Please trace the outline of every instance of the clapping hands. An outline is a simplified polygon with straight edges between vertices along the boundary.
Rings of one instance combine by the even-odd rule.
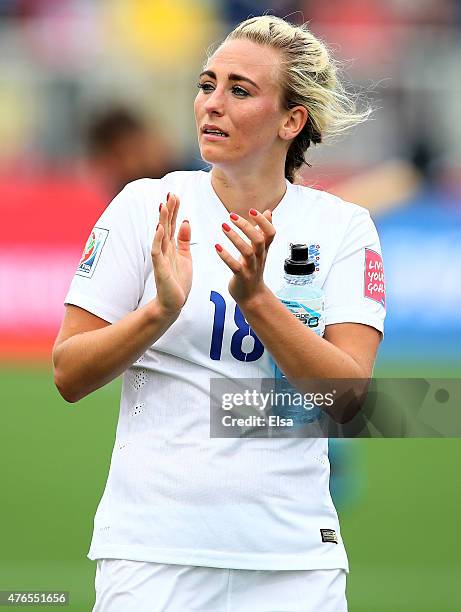
[[[269,247],[273,240],[276,232],[272,222],[272,215],[270,210],[265,210],[263,214],[252,208],[249,212],[249,217],[254,220],[254,225],[243,217],[231,212],[230,218],[236,227],[244,233],[249,239],[250,243],[246,241],[226,223],[222,224],[223,232],[242,254],[238,261],[226,250],[220,244],[214,245],[221,258],[234,274],[229,283],[229,292],[236,302],[241,305],[264,293],[265,285],[263,279],[263,273]]]
[[[155,234],[151,251],[155,281],[157,290],[157,301],[165,314],[177,314],[185,304],[191,288],[192,280],[192,261],[190,250],[191,227],[188,221],[184,219],[179,228],[177,238],[175,240],[176,223],[180,202],[178,196],[168,193],[166,204],[160,204],[159,222]]]

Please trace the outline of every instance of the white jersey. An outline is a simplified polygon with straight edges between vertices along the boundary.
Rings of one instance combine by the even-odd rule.
[[[236,257],[237,249],[223,236],[221,225],[230,215],[212,188],[209,172],[174,172],[159,180],[143,179],[131,183],[113,200],[93,229],[65,302],[79,306],[112,324],[156,296],[150,251],[158,218],[158,207],[170,191],[181,198],[179,220],[190,219],[193,280],[189,297],[177,320],[151,348],[124,374],[119,419],[107,483],[96,514],[89,559],[113,558],[164,563],[258,570],[348,569],[348,562],[329,488],[328,440],[324,439],[276,438],[210,438],[210,378],[271,378],[273,371],[268,351],[255,342],[231,341],[239,327],[245,337],[250,333],[227,289],[232,273],[213,249],[218,241]],[[325,323],[357,322],[383,330],[384,302],[382,275],[374,276],[381,260],[378,236],[368,211],[331,195],[287,182],[287,192],[272,214],[277,233],[268,253],[264,277],[266,285],[275,293],[283,283],[283,266],[290,242],[306,242],[317,265],[316,282],[325,289]]]

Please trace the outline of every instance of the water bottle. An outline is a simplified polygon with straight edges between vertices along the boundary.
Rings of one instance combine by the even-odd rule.
[[[302,323],[319,336],[323,336],[325,328],[324,311],[324,295],[321,288],[313,284],[315,273],[315,263],[309,261],[308,245],[290,243],[290,257],[284,261],[284,273],[285,285],[275,294],[281,301]],[[318,420],[323,414],[321,408],[309,401],[300,402],[300,396],[297,402],[289,402],[289,405],[275,406],[273,413],[285,418],[292,418],[294,425],[300,425]],[[288,393],[292,396],[302,394],[294,389],[274,361],[274,386],[276,392]]]

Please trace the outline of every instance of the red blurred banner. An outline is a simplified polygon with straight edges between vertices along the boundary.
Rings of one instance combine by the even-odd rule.
[[[63,301],[90,230],[107,204],[92,186],[72,177],[61,177],[19,181],[15,179],[0,181],[0,360],[22,360],[49,359],[52,345],[64,312]]]

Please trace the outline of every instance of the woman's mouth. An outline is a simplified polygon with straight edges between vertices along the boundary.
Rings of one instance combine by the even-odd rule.
[[[202,129],[202,134],[205,138],[207,140],[215,141],[224,139],[228,137],[228,134],[216,126],[205,125]]]

